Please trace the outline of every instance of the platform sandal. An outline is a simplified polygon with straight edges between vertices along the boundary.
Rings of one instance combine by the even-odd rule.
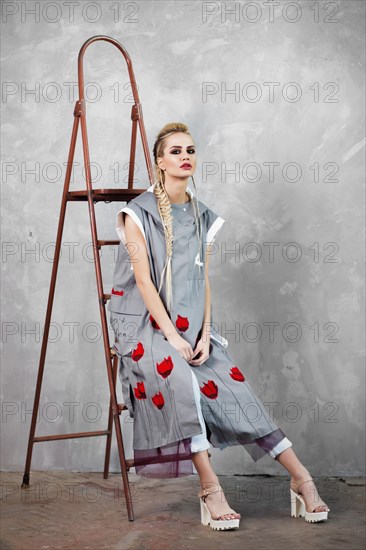
[[[328,516],[329,508],[320,497],[314,484],[315,491],[319,499],[317,505],[311,504],[311,509],[307,511],[305,501],[303,495],[300,490],[300,486],[305,483],[311,481],[314,483],[312,476],[308,477],[305,477],[298,480],[291,478],[290,485],[291,511],[291,517],[304,517],[306,522],[317,522],[327,520]],[[319,508],[324,508],[321,510],[315,511]]]
[[[218,530],[226,530],[238,528],[239,526],[241,516],[229,507],[229,509],[227,512],[216,517],[212,516],[207,506],[206,501],[207,497],[211,494],[213,494],[219,491],[224,494],[222,487],[220,485],[212,489],[205,488],[200,492],[203,494],[197,493],[200,500],[201,524],[204,525],[209,525],[211,529]],[[238,517],[230,519],[220,519],[224,516],[230,514],[238,516]],[[225,497],[226,504],[228,504]]]

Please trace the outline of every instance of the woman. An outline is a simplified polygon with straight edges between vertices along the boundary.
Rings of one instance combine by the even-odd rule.
[[[117,231],[121,239],[109,306],[111,325],[115,333],[115,348],[120,360],[119,373],[125,403],[133,420],[133,443],[136,473],[149,477],[176,477],[193,473],[192,462],[201,481],[200,499],[202,523],[214,529],[231,529],[239,526],[240,515],[230,508],[211,465],[207,449],[211,446],[223,449],[228,446],[242,445],[255,461],[268,453],[290,472],[291,516],[304,516],[307,521],[326,520],[329,509],[319,496],[309,473],[292,450],[292,444],[270,416],[245,378],[241,365],[237,366],[226,350],[228,343],[214,328],[208,273],[208,265],[213,242],[225,221],[198,199],[193,177],[196,167],[196,150],[187,126],[179,122],[165,125],[158,135],[153,149],[157,181],[120,211],[117,216]],[[188,186],[188,177],[192,177],[196,196]]]

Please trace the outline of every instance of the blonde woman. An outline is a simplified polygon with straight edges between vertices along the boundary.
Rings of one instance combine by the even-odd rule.
[[[235,445],[242,445],[255,462],[267,453],[285,467],[290,474],[291,516],[304,516],[306,521],[319,521],[327,519],[329,508],[320,498],[310,474],[294,453],[292,444],[270,416],[246,379],[244,364],[236,364],[227,351],[228,341],[217,332],[213,318],[208,270],[212,245],[225,220],[199,200],[193,176],[196,168],[196,147],[186,125],[181,123],[169,123],[159,132],[153,150],[157,181],[144,192],[127,204],[117,215],[117,230],[120,240],[109,309],[111,325],[115,333],[115,348],[120,358],[119,371],[124,400],[133,419],[133,444],[136,473],[148,477],[167,478],[193,474],[193,464],[199,476],[201,487],[198,494],[201,508],[201,522],[215,529],[239,528],[240,515],[229,506],[217,476],[212,468],[207,451],[211,446],[222,449]],[[187,185],[191,176],[195,192]]]

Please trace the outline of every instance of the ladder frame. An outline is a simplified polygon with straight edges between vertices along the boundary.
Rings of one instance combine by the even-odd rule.
[[[78,57],[78,82],[79,98],[74,105],[74,119],[63,190],[51,278],[45,320],[29,437],[23,481],[21,487],[27,489],[30,485],[30,470],[34,443],[75,438],[107,436],[103,477],[108,479],[112,436],[112,427],[114,422],[125,497],[129,520],[134,521],[134,515],[128,475],[128,471],[134,464],[134,460],[126,460],[124,449],[120,418],[120,413],[128,408],[123,404],[117,403],[116,384],[118,365],[118,357],[114,349],[110,347],[105,305],[111,294],[104,294],[101,264],[99,252],[102,246],[119,244],[119,240],[98,240],[94,203],[98,202],[129,201],[147,189],[133,189],[134,166],[136,146],[137,124],[139,128],[150,184],[153,184],[153,170],[147,142],[142,110],[131,59],[125,48],[116,40],[108,36],[96,35],[85,41],[80,50]],[[88,205],[93,248],[93,252],[105,356],[110,394],[108,425],[106,430],[42,436],[35,437],[36,422],[39,406],[53,304],[67,204],[70,201],[87,201]],[[84,79],[83,60],[86,49],[93,43],[98,41],[105,41],[114,45],[121,53],[126,61],[133,95],[134,103],[131,110],[132,129],[131,136],[129,173],[127,189],[93,189],[90,167],[90,161],[86,117],[86,107],[84,93]],[[69,187],[77,137],[79,128],[81,122],[82,145],[86,178],[86,190],[70,191]],[[169,461],[169,457],[165,457],[164,461]]]

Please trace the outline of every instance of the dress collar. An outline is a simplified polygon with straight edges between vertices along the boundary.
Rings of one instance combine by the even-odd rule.
[[[160,214],[157,207],[157,200],[153,191],[155,183],[129,202],[135,203],[143,209],[151,214],[155,218],[158,223],[162,223],[161,220]],[[198,203],[201,217],[207,208],[207,207],[202,201],[198,200]],[[191,196],[192,200],[194,196],[193,192],[187,186],[187,190]]]
[[[154,188],[156,184],[156,182],[150,186],[147,190],[149,192],[153,192]],[[187,186],[187,191],[190,195],[192,199],[194,196],[194,194],[192,190],[188,187]]]

